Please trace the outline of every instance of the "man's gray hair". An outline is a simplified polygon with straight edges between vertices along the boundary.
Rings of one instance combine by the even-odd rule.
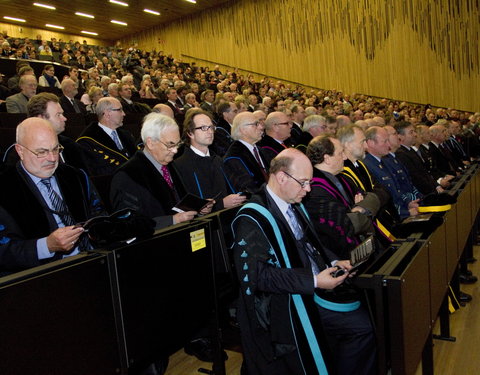
[[[304,119],[303,126],[303,131],[307,132],[312,128],[319,126],[325,126],[326,124],[326,118],[320,115],[310,115]]]
[[[179,128],[175,121],[171,118],[162,114],[153,112],[144,117],[143,123],[141,131],[141,137],[145,145],[148,137],[154,140],[159,140],[164,131],[168,129],[174,128],[179,130]]]

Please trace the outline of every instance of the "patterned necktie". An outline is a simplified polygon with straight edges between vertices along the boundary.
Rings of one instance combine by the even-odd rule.
[[[287,211],[287,215],[290,221],[292,231],[293,231],[295,238],[295,239],[299,240],[304,237],[303,236],[303,231],[301,226],[298,221],[295,213],[291,205],[290,204]]]
[[[47,189],[52,210],[54,214],[58,215],[65,227],[66,226],[70,226],[75,224],[75,222],[70,214],[66,205],[62,198],[53,188],[51,184],[50,178],[46,179],[41,179],[41,181]],[[76,246],[77,246],[79,250],[88,250],[92,248],[88,239],[87,235],[83,234],[79,239]]]
[[[173,181],[172,181],[170,173],[167,166],[166,165],[162,165],[161,169],[163,177],[165,180],[170,189],[174,190]]]
[[[308,257],[310,261],[312,271],[315,275],[320,272],[319,268],[315,260],[315,250],[313,246],[304,238],[304,232],[298,220],[297,214],[296,214],[291,205],[289,205],[287,212],[288,217],[291,225],[291,228],[294,234],[296,240],[301,242],[305,249]]]
[[[120,152],[123,148],[121,144],[117,133],[115,129],[111,134],[111,137],[115,143],[119,151],[120,149]]]
[[[258,150],[256,146],[254,146],[253,150],[254,156],[257,162],[258,163],[265,180],[266,181],[268,181],[268,176],[262,163],[260,158]]]
[[[75,223],[69,212],[67,207],[60,195],[53,189],[51,183],[50,178],[46,179],[42,179],[41,181],[47,189],[52,209],[56,215],[58,215],[64,225],[64,226],[68,226],[76,224]]]

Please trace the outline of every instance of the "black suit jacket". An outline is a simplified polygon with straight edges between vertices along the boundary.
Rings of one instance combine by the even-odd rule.
[[[236,192],[246,191],[255,192],[267,181],[258,163],[253,155],[244,144],[239,141],[234,141],[229,148],[224,158],[224,169],[227,177],[231,185]],[[267,172],[271,161],[265,154],[261,148],[258,148],[260,157],[265,167]]]
[[[134,155],[137,149],[134,138],[127,130],[120,128],[116,129],[119,138],[123,146],[123,150],[119,150],[110,136],[96,123],[93,123],[85,129],[77,140],[77,143],[81,145],[87,159],[89,171],[92,176],[105,175],[110,175],[114,173],[118,167]]]
[[[59,100],[61,106],[65,113],[76,113],[72,103],[71,103],[70,99],[63,95],[62,95]],[[82,102],[77,99],[74,99],[82,114],[86,115],[87,111],[85,106]]]
[[[269,158],[271,160],[282,151],[286,148],[285,147],[267,134],[264,134],[262,140],[258,142],[257,146],[262,149]],[[292,145],[286,144],[284,141],[285,146],[288,147]]]
[[[429,152],[431,156],[433,162],[436,167],[441,171],[443,175],[449,174],[455,176],[455,165],[451,163],[449,159],[436,145],[431,142],[429,144]]]
[[[409,149],[402,145],[395,153],[396,157],[404,166],[407,170],[414,185],[421,193],[425,195],[436,191],[437,184],[435,180],[428,172],[424,165],[422,159],[418,155],[413,149]]]

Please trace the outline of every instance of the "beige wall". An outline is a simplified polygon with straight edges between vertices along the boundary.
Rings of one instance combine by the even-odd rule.
[[[313,1],[309,0],[243,0],[132,36],[123,42],[137,41],[142,48],[162,50],[177,57],[184,55],[277,77],[315,87],[353,92],[475,111],[480,109],[478,91],[480,80],[479,41],[480,27],[478,23],[480,12],[478,3],[474,0],[451,1],[443,0],[370,0],[366,1],[332,0]]]
[[[19,23],[18,24],[0,23],[0,31],[7,31],[10,37],[19,38],[26,38],[35,39],[37,35],[41,35],[44,40],[51,40],[52,37],[59,38],[63,39],[64,42],[68,42],[69,40],[78,41],[82,43],[85,39],[89,45],[97,45],[108,46],[113,44],[109,41],[105,41],[103,40],[90,38],[82,35],[65,34],[60,32],[43,29],[38,29],[25,26]]]

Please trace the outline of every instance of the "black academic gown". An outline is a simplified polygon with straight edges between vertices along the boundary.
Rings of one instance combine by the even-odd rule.
[[[80,135],[76,142],[82,147],[88,162],[89,171],[91,176],[108,175],[112,175],[118,168],[121,165],[134,155],[137,149],[134,138],[127,130],[120,128],[116,129],[119,138],[123,146],[123,150],[119,150],[111,137],[96,123],[92,123]]]
[[[266,182],[267,178],[262,172],[261,168],[253,155],[246,146],[239,141],[234,141],[230,147],[224,157],[224,170],[227,176],[229,182],[235,192],[239,192],[248,191],[254,193]],[[258,148],[260,157],[267,170],[271,160],[267,157],[262,149]]]
[[[160,173],[142,151],[139,151],[126,163],[118,169],[114,175],[111,183],[110,198],[111,203],[114,210],[129,208],[135,209],[139,213],[152,219],[156,222],[156,229],[162,228],[173,224],[172,216],[177,212],[171,210],[186,193],[180,178],[173,167],[168,166],[168,168],[176,191],[172,191]]]
[[[38,260],[36,245],[37,239],[45,237],[58,228],[56,221],[38,189],[18,162],[16,165],[10,166],[3,171],[0,177],[2,182],[0,186],[0,273],[9,273],[33,267],[62,258],[62,252],[56,253],[53,257],[43,260]],[[54,174],[60,189],[62,197],[74,222],[83,222],[91,218],[105,213],[94,188],[85,174],[75,168],[60,163]]]
[[[173,166],[182,180],[187,192],[191,193],[206,199],[215,197],[216,203],[212,210],[219,210],[224,208],[223,203],[223,198],[234,192],[228,188],[223,168],[223,162],[221,158],[210,151],[210,156],[204,157],[199,155],[192,151],[190,147],[186,147],[182,155],[173,162]]]

